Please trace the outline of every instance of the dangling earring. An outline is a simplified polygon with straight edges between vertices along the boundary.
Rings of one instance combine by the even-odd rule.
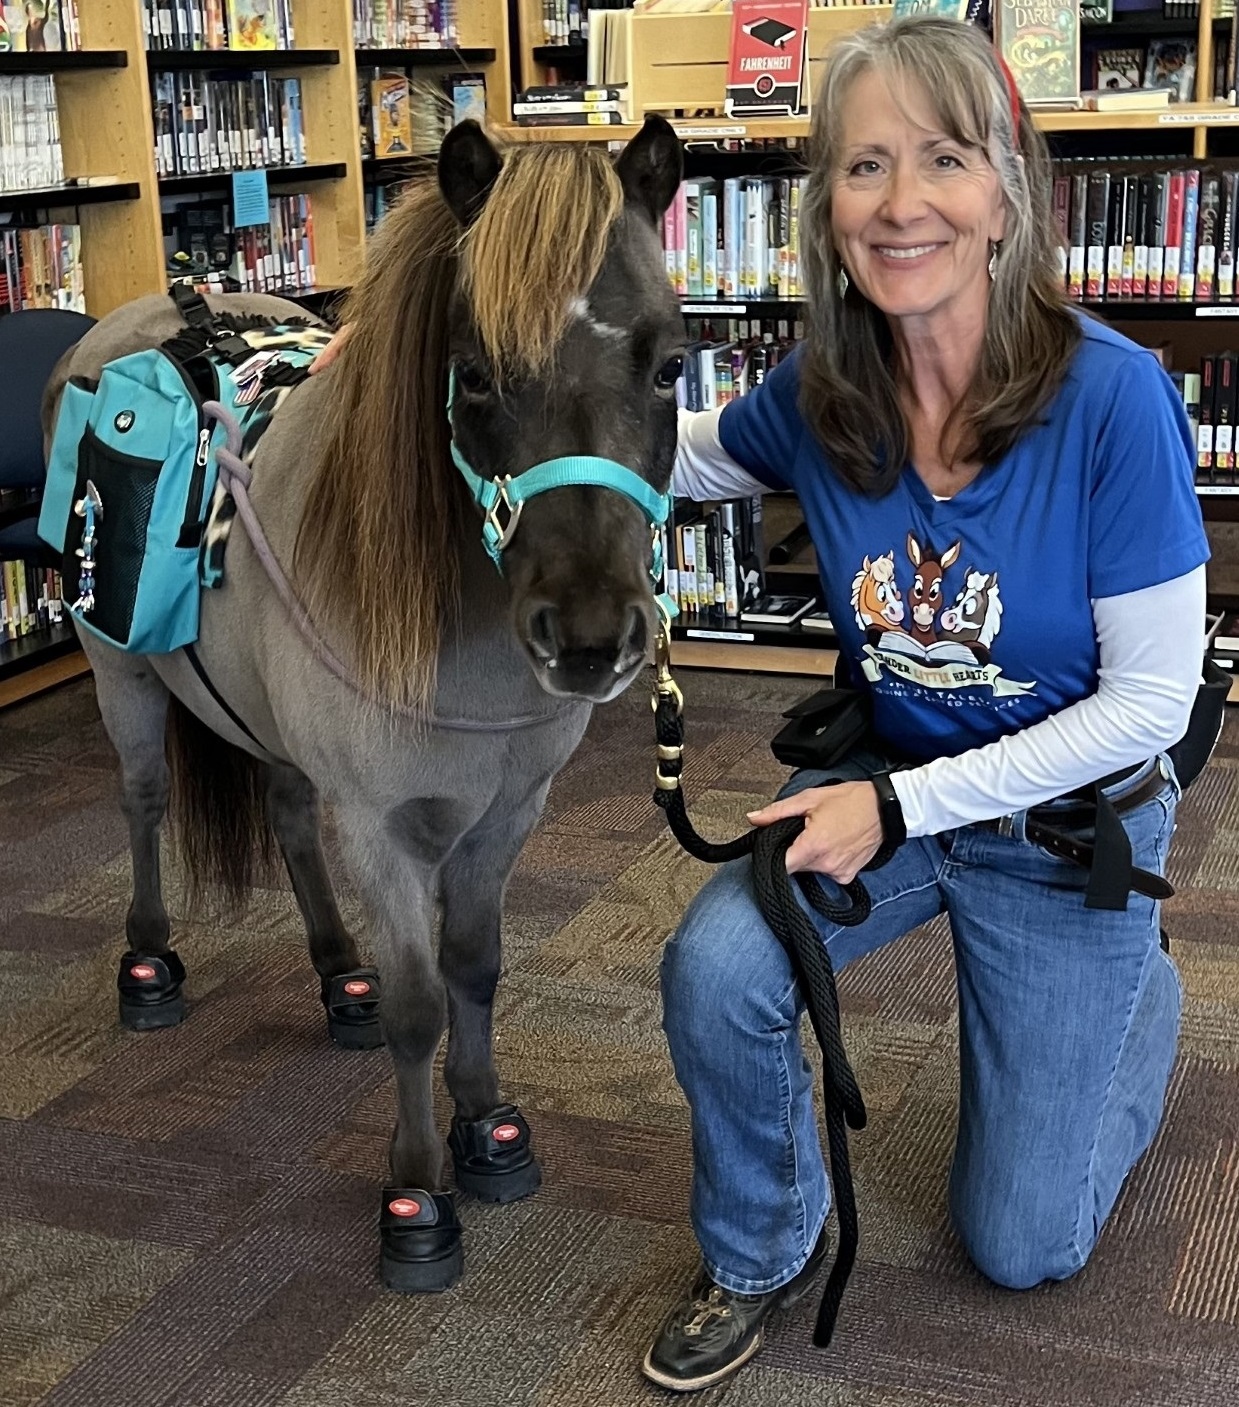
[[[995,281],[999,252],[1001,248],[1001,241],[997,241],[992,244],[991,251],[987,266],[988,276],[991,282]]]
[[[841,264],[836,282],[840,301],[845,300],[849,285],[849,279],[845,268]]]

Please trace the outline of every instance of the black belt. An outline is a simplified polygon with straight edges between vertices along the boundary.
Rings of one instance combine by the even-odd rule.
[[[1059,808],[1047,806],[1032,807],[1025,815],[1024,837],[1059,858],[1091,871],[1086,907],[1124,908],[1128,891],[1134,891],[1156,900],[1168,899],[1175,892],[1164,877],[1131,865],[1129,841],[1116,817],[1153,799],[1167,782],[1159,762],[1139,784],[1117,798],[1106,797],[1100,789],[1122,780],[1122,774],[1104,779],[1094,787],[1069,794],[1069,799],[1082,804]],[[1012,817],[1007,816],[979,823],[980,828],[1008,835],[1013,833]],[[1073,831],[1092,832],[1092,839],[1066,833]]]

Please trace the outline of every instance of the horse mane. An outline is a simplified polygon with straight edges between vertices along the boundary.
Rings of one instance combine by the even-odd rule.
[[[986,591],[986,609],[977,642],[987,647],[991,645],[1001,626],[1002,606],[998,591],[997,575]]]
[[[351,633],[354,669],[367,695],[391,707],[427,709],[433,699],[441,634],[459,615],[461,551],[467,529],[480,532],[477,517],[451,458],[447,417],[449,309],[456,289],[466,293],[481,341],[497,375],[548,374],[574,302],[596,279],[623,202],[622,187],[607,155],[592,149],[547,144],[511,147],[481,215],[464,233],[430,175],[411,182],[370,239],[365,269],[341,311],[352,332],[329,374],[321,449],[298,527],[293,566],[309,614],[338,622]]]

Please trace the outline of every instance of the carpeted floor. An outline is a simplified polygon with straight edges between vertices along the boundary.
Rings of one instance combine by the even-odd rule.
[[[534,1200],[504,1208],[465,1203],[467,1277],[452,1293],[418,1300],[385,1294],[377,1282],[376,1214],[393,1102],[386,1053],[351,1054],[330,1046],[290,893],[260,891],[241,926],[185,922],[174,874],[166,886],[193,1009],[179,1030],[134,1037],[116,1026],[114,979],[128,897],[128,856],[112,757],[86,681],[0,715],[0,1407],[490,1407],[614,1407],[670,1401],[636,1372],[651,1331],[696,1262],[686,1217],[690,1135],[659,1027],[657,968],[662,942],[706,871],[666,837],[650,804],[651,722],[644,685],[597,714],[584,745],[561,777],[510,890],[496,1039],[507,1092],[531,1117],[546,1179]],[[853,1138],[863,1245],[832,1350],[822,1354],[807,1343],[816,1295],[776,1323],[759,1358],[733,1382],[693,1401],[752,1407],[1228,1407],[1239,1402],[1239,734],[1233,721],[1209,771],[1184,805],[1171,870],[1180,891],[1165,915],[1190,998],[1163,1133],[1129,1183],[1092,1264],[1072,1282],[1019,1295],[997,1291],[971,1270],[946,1224],[944,1186],[954,1130],[956,1037],[949,945],[936,924],[844,975],[845,1035],[870,1111],[870,1128]],[[690,797],[703,826],[722,836],[784,776],[766,750],[776,717],[806,682],[689,673]]]

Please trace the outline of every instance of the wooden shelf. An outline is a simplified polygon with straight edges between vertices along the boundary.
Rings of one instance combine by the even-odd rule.
[[[84,49],[79,51],[28,53],[0,52],[0,76],[104,69],[125,67],[128,63],[128,53],[122,49]]]
[[[216,70],[243,71],[294,68],[339,64],[340,58],[339,49],[224,50],[150,50],[145,54],[149,72],[196,70]]]
[[[76,635],[71,625],[62,623],[17,639],[0,642],[0,681],[7,680],[32,668],[72,652],[78,648]]]
[[[0,191],[0,211],[10,211],[92,205],[108,202],[131,201],[140,198],[140,188],[136,182],[120,182],[115,184],[96,186],[66,186],[44,187],[22,191]]]
[[[540,63],[555,66],[584,61],[588,58],[588,47],[585,43],[578,45],[542,45],[533,47],[532,54],[535,60]]]
[[[358,48],[354,50],[357,67],[395,68],[437,65],[450,65],[457,68],[493,63],[496,58],[496,51],[492,48],[472,47],[451,49],[415,48]]]
[[[340,179],[346,175],[347,169],[345,162],[330,162],[266,168],[269,186]],[[231,182],[233,171],[218,171],[206,173],[158,177],[160,195],[194,193],[208,189],[228,187]]]

